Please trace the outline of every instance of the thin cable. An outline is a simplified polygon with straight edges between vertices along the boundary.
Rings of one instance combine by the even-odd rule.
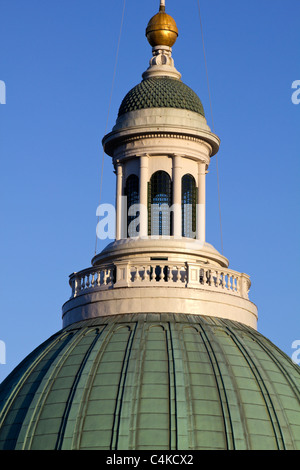
[[[108,110],[104,135],[106,135],[107,131],[108,123],[110,112],[111,105],[113,92],[116,73],[119,53],[120,45],[121,38],[125,12],[126,0],[124,0],[123,8],[120,27],[119,35],[116,54],[114,69],[112,83],[110,96]],[[100,184],[100,189],[99,206],[101,202],[102,190],[103,173],[104,163],[104,157],[105,153],[103,148],[102,157],[101,171]],[[95,250],[95,254],[96,256],[97,248],[97,244],[98,238],[96,233]],[[98,223],[99,221],[99,215],[98,217]]]
[[[198,0],[197,0],[200,24],[201,33],[204,57],[205,66],[207,82],[209,99],[210,105],[211,116],[212,122],[212,126],[213,132],[215,132],[214,121],[213,117],[212,104],[210,88],[208,74],[208,70],[206,56],[204,41],[204,36],[201,17],[200,5],[200,1]],[[221,207],[220,188],[219,177],[218,162],[218,158],[216,154],[215,156],[216,160],[217,182],[218,191],[219,213],[220,228],[221,246],[221,251],[223,255],[223,243],[222,226]]]

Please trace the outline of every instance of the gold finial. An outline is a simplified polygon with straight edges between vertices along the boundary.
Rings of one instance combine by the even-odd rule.
[[[178,29],[175,20],[169,15],[165,13],[165,0],[160,0],[160,8],[158,13],[150,19],[146,30],[146,34],[148,41],[152,47],[159,46],[167,46],[172,47],[175,43],[177,39],[178,35]]]

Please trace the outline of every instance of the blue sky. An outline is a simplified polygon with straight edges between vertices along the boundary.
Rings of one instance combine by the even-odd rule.
[[[34,348],[61,328],[61,306],[70,297],[69,274],[89,266],[95,250],[96,230],[96,211],[99,201],[102,154],[101,140],[105,132],[117,46],[124,0],[26,0],[0,0],[1,21],[0,40],[0,79],[6,83],[6,105],[0,105],[0,153],[1,161],[0,184],[1,205],[0,258],[1,264],[0,285],[1,293],[0,338],[6,344],[6,364],[0,364],[0,382]],[[292,342],[300,339],[299,303],[299,142],[300,106],[292,103],[292,82],[300,79],[300,4],[299,0],[200,0],[215,131],[222,140],[218,157],[224,254],[230,261],[230,268],[250,274],[252,282],[250,298],[258,307],[259,316],[258,329],[291,357]],[[107,132],[113,127],[122,97],[139,82],[151,56],[151,49],[145,37],[145,26],[158,9],[158,0],[127,0]],[[166,0],[167,11],[176,19],[180,37],[172,50],[175,66],[182,74],[182,80],[194,90],[202,100],[209,125],[212,125],[198,11],[197,0]],[[221,251],[216,168],[216,160],[212,159],[207,180],[207,240]],[[114,204],[115,182],[110,158],[105,155],[102,202]],[[98,242],[98,252],[106,243]]]

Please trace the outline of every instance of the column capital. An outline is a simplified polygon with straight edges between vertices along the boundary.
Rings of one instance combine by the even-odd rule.
[[[182,166],[182,155],[180,154],[172,154],[173,165],[173,169],[174,167],[181,168]]]
[[[136,154],[135,157],[138,158],[148,158],[150,157],[149,153],[138,153],[140,154]]]
[[[115,162],[115,167],[118,171],[119,170],[123,168],[123,164],[122,161],[118,160]]]
[[[140,167],[148,167],[148,163],[149,155],[147,154],[142,154],[139,156],[138,157],[140,161]]]
[[[171,156],[174,157],[178,157],[182,158],[183,156],[183,154],[179,153],[172,153]]]
[[[198,173],[201,174],[206,174],[207,172],[206,166],[206,162],[203,161],[199,161],[198,164]]]

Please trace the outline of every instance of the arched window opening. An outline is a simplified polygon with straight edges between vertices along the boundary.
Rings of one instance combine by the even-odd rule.
[[[135,204],[139,204],[139,180],[138,176],[132,174],[128,177],[126,181],[125,194],[127,197],[127,237],[137,237],[140,229],[139,223],[138,225],[131,223],[137,218],[139,214],[138,212],[134,214],[129,215],[131,206]]]
[[[196,238],[196,183],[194,177],[189,174],[185,174],[182,179],[182,236],[190,238]]]
[[[164,171],[157,171],[152,176],[149,183],[148,200],[148,234],[153,235],[170,236],[172,233],[172,213],[170,210],[172,203],[172,187],[170,175]]]

